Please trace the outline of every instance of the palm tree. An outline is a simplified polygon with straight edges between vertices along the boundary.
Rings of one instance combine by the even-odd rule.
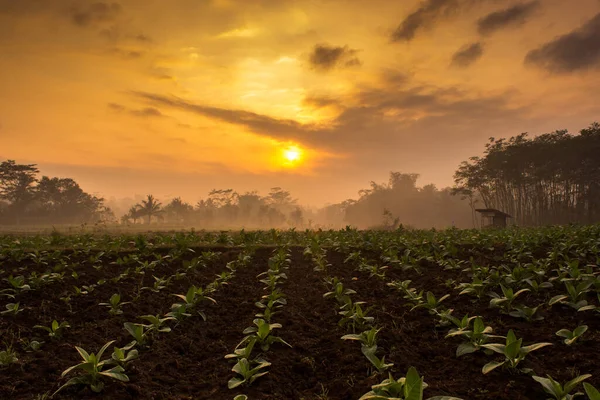
[[[161,206],[163,205],[155,199],[152,195],[147,195],[147,200],[142,200],[141,204],[137,205],[139,215],[146,215],[148,218],[148,223],[150,224],[152,217],[163,212]]]
[[[137,223],[137,219],[141,216],[140,210],[140,206],[139,204],[131,207],[128,212],[125,216],[127,220],[131,219],[133,221],[133,225]]]

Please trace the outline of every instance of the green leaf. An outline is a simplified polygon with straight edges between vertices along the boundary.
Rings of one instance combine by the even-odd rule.
[[[549,343],[546,342],[542,343],[538,343],[527,346],[523,346],[521,349],[521,351],[525,354],[527,354],[531,352],[539,349],[544,347],[552,345],[552,343]]]
[[[499,362],[495,361],[493,361],[484,365],[482,369],[482,373],[485,374],[489,373],[490,372],[498,367],[502,366],[506,361]]]
[[[488,349],[500,354],[505,354],[506,345],[494,343],[489,343],[491,344],[484,344],[480,346],[487,349]]]
[[[459,357],[463,355],[475,352],[478,350],[478,347],[473,344],[469,342],[465,342],[460,344],[457,348],[456,353],[456,357]]]
[[[116,366],[108,370],[99,372],[99,374],[110,377],[114,379],[116,379],[120,381],[127,382],[129,381],[129,377],[125,374],[124,373],[123,374],[124,370],[121,366]]]
[[[538,376],[532,376],[532,378],[536,381],[541,384],[545,392],[556,397],[556,394],[561,394],[560,391],[557,393],[555,390],[554,382],[551,379]]]
[[[566,383],[565,382],[564,389],[566,393],[570,392],[577,386],[582,382],[592,376],[591,374],[586,374],[577,377]]]
[[[404,400],[422,400],[423,392],[423,381],[414,367],[410,367],[406,375],[406,379],[404,385]]]
[[[574,329],[573,334],[573,336],[580,336],[588,330],[588,326],[586,325],[581,325]]]
[[[595,387],[585,382],[583,383],[584,389],[585,391],[590,400],[600,400],[600,393]]]

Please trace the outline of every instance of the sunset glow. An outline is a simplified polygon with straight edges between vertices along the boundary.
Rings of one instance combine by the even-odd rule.
[[[0,157],[39,164],[52,174],[71,176],[89,190],[110,197],[146,193],[150,181],[156,195],[176,193],[192,201],[218,186],[251,190],[283,184],[300,199],[312,204],[346,200],[371,180],[384,179],[390,171],[417,172],[422,180],[443,187],[453,185],[453,173],[462,161],[477,153],[489,136],[504,137],[524,132],[534,135],[559,128],[577,130],[600,116],[600,57],[596,41],[600,34],[600,1],[578,0],[576,8],[560,1],[526,1],[524,6],[492,1],[473,2],[465,0],[350,1],[264,0],[180,0],[175,2],[116,0],[108,2],[0,0]],[[334,195],[314,189],[315,184],[330,190]],[[178,185],[193,176],[194,185]]]

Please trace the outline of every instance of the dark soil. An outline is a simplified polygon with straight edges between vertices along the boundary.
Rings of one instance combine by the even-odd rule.
[[[374,375],[357,342],[340,340],[347,331],[338,325],[337,305],[334,300],[324,299],[326,272],[314,272],[312,261],[302,258],[302,249],[293,249],[293,261],[282,289],[289,303],[272,320],[284,326],[276,332],[293,348],[278,343],[262,356],[271,363],[270,372],[248,387],[232,390],[227,389],[233,364],[224,358],[243,339],[242,331],[251,324],[258,309],[253,305],[265,292],[256,275],[266,270],[272,248],[259,248],[249,267],[237,269],[235,279],[212,295],[218,305],[206,304],[207,322],[196,316],[172,327],[172,332],[161,334],[125,368],[131,382],[123,383],[108,379],[103,393],[95,394],[86,388],[71,387],[58,394],[57,399],[232,399],[236,394],[245,393],[252,399],[357,399],[387,376]],[[600,350],[599,320],[591,313],[579,313],[559,305],[544,311],[545,320],[531,323],[516,319],[489,308],[487,298],[477,303],[442,284],[447,278],[459,279],[459,273],[433,267],[422,269],[422,274],[390,270],[383,280],[355,270],[352,266],[343,263],[344,255],[330,250],[328,275],[342,279],[345,286],[356,290],[355,300],[366,301],[377,326],[382,328],[378,344],[395,377],[403,376],[410,366],[415,366],[429,385],[424,398],[436,395],[452,395],[466,399],[530,400],[546,398],[540,386],[529,376],[498,369],[485,376],[481,372],[482,365],[497,357],[480,352],[457,358],[455,352],[460,340],[444,338],[449,328],[436,328],[434,318],[422,309],[410,312],[401,294],[385,284],[392,279],[411,279],[414,287],[440,295],[451,293],[446,305],[454,310],[454,316],[479,315],[502,336],[511,328],[527,344],[550,341],[554,345],[529,354],[523,364],[542,376],[548,374],[563,382],[578,374],[589,373],[594,376],[587,381],[597,386],[600,382],[600,364],[596,361]],[[19,362],[0,371],[0,399],[34,399],[39,395],[57,390],[69,378],[61,378],[61,371],[81,361],[74,345],[95,353],[108,340],[116,340],[116,345],[123,346],[132,339],[123,328],[123,322],[143,322],[137,317],[146,314],[165,314],[176,299],[173,293],[185,293],[190,285],[202,286],[212,281],[216,274],[226,270],[226,263],[236,258],[241,250],[220,248],[221,257],[158,293],[142,291],[139,298],[132,300],[141,279],[144,286],[153,284],[153,276],[168,275],[181,268],[181,263],[157,267],[153,274],[126,278],[115,284],[107,279],[120,275],[120,268],[107,262],[99,271],[89,266],[81,269],[78,281],[72,278],[21,294],[16,298],[26,310],[14,317],[0,316],[0,333],[3,341],[17,349]],[[562,328],[572,329],[584,322],[590,328],[579,343],[571,347],[564,345],[555,332]],[[72,324],[62,339],[53,341],[33,325],[48,325],[54,319]],[[108,281],[85,296],[73,297],[68,306],[61,298],[74,286],[90,284],[104,278]],[[107,301],[113,293],[121,293],[123,301],[133,302],[123,307],[123,315],[109,316],[107,308],[97,305]],[[39,352],[25,352],[18,342],[23,338],[45,340]],[[2,281],[0,289],[9,287]],[[1,308],[10,301],[2,300]],[[3,265],[9,272],[13,266]]]

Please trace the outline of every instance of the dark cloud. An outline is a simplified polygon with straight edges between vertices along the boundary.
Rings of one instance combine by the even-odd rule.
[[[539,8],[541,4],[539,0],[536,0],[518,4],[511,7],[491,13],[478,20],[478,32],[483,35],[489,35],[499,30],[507,27],[520,25],[525,23],[530,16]]]
[[[134,39],[140,42],[145,43],[152,43],[153,41],[154,40],[150,37],[144,34],[139,34],[134,36]]]
[[[109,50],[109,53],[117,57],[127,60],[138,59],[144,56],[145,53],[141,51],[137,50],[129,50],[118,48],[114,48]]]
[[[278,119],[264,115],[242,110],[220,108],[195,104],[177,97],[141,92],[133,92],[133,95],[155,104],[172,107],[223,121],[224,122],[247,127],[253,132],[280,139],[284,138],[299,137],[307,133],[308,127],[301,124],[293,120]]]
[[[95,2],[84,7],[78,8],[73,8],[71,11],[71,19],[74,24],[83,27],[89,26],[101,22],[109,22],[115,20],[121,11],[121,7],[119,3]]]
[[[157,108],[151,107],[147,107],[137,110],[131,110],[131,114],[140,117],[160,117],[164,116]]]
[[[126,110],[126,107],[120,104],[114,103],[108,103],[108,106],[111,110],[116,111],[122,111]]]
[[[351,49],[347,46],[330,46],[322,44],[318,44],[314,48],[309,57],[309,61],[313,68],[324,71],[330,70],[338,66],[349,67],[361,65],[361,61],[356,57],[357,50]]]
[[[482,42],[477,42],[465,46],[458,50],[452,57],[451,65],[458,67],[465,68],[475,63],[478,59],[482,57],[484,49]]]
[[[137,117],[162,117],[165,115],[161,111],[156,108],[152,107],[146,107],[139,109],[130,109],[123,105],[116,103],[108,103],[107,105],[110,110],[117,112],[126,112]]]
[[[323,108],[332,105],[337,105],[339,101],[329,96],[313,95],[309,95],[302,100],[302,104],[316,109]]]
[[[536,66],[555,73],[566,73],[578,71],[600,66],[600,13],[577,29],[567,34],[560,36],[538,48],[531,51],[526,55],[525,62],[527,64]]]
[[[439,16],[451,13],[462,7],[467,2],[463,0],[426,0],[421,3],[419,8],[407,16],[394,31],[391,36],[392,41],[409,41],[413,39],[419,30],[430,27]]]

